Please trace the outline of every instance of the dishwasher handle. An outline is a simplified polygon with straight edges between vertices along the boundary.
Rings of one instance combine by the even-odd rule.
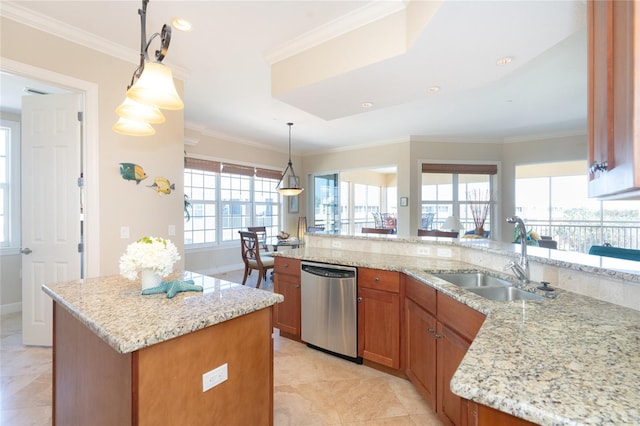
[[[323,277],[334,278],[351,278],[355,277],[355,271],[349,270],[343,270],[324,267],[320,267],[302,264],[302,271],[310,274]]]

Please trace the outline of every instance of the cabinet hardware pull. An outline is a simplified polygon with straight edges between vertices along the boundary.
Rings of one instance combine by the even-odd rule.
[[[363,298],[361,297],[357,297],[357,302],[362,302]]]
[[[380,278],[379,277],[375,277],[374,280],[375,282],[379,282],[380,280]]]
[[[435,331],[435,329],[433,328],[428,328],[428,332],[430,333],[434,333]]]
[[[435,336],[433,336],[437,339],[440,339],[442,336],[439,334],[435,334]]]
[[[300,288],[300,285],[296,285],[295,288]]]

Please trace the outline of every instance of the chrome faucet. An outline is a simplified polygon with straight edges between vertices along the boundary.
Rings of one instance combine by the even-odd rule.
[[[525,224],[521,218],[517,216],[511,216],[506,219],[508,223],[516,223],[516,225],[519,229],[521,248],[520,258],[516,264],[515,260],[510,262],[505,266],[505,270],[511,270],[518,279],[519,283],[521,286],[528,283],[530,279],[529,264],[527,256],[527,240]]]

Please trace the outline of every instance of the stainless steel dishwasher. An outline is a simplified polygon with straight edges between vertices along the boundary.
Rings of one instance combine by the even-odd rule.
[[[309,346],[341,357],[362,364],[362,358],[357,356],[357,269],[353,267],[309,262],[302,262],[301,267],[301,339]]]

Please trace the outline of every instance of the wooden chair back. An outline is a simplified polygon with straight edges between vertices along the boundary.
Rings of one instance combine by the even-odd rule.
[[[394,229],[388,228],[372,228],[364,227],[361,229],[361,233],[383,234],[392,234],[394,233]]]
[[[271,255],[263,256],[261,258],[260,249],[261,244],[256,233],[251,231],[238,231],[241,239],[241,248],[242,258],[245,265],[244,275],[242,284],[244,285],[250,272],[255,269],[259,271],[258,281],[255,288],[259,288],[263,278],[266,282],[267,274],[267,270],[274,268],[274,260]]]
[[[256,233],[260,242],[262,250],[267,251],[268,251],[268,248],[266,240],[267,237],[266,228],[265,226],[255,226],[253,227],[247,227],[247,230]]]
[[[458,232],[452,231],[427,230],[423,229],[418,229],[417,232],[417,236],[425,236],[442,237],[457,238],[459,234]]]

